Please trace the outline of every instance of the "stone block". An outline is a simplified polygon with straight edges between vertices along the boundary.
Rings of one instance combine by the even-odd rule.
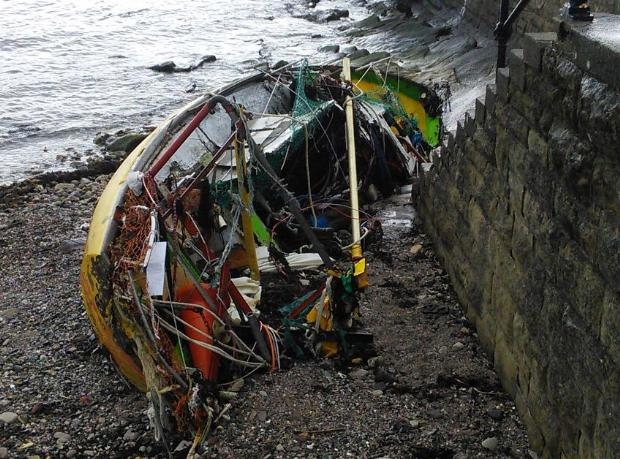
[[[451,153],[454,151],[456,143],[455,140],[455,132],[449,131],[446,137],[447,138],[446,147],[447,145],[447,150]]]
[[[532,158],[534,161],[534,166],[544,169],[546,174],[549,166],[549,149],[547,141],[541,136],[539,132],[531,128],[528,132],[527,146]]]
[[[561,29],[559,34],[561,42],[567,53],[573,56],[579,68],[612,85],[615,89],[620,90],[620,78],[618,78],[618,68],[620,68],[620,46],[616,35],[609,32],[620,30],[620,21],[617,15],[607,14],[597,14],[596,20],[590,23],[580,23],[576,21],[565,21],[561,23]]]
[[[534,236],[530,231],[524,217],[519,213],[515,213],[514,224],[512,235],[512,253],[515,259],[520,265],[526,269],[533,264],[535,259],[534,246]]]
[[[522,145],[526,146],[527,142],[529,127],[528,123],[524,116],[519,113],[510,105],[498,105],[496,109],[496,115],[499,123],[507,128],[516,138]]]
[[[620,367],[620,294],[611,287],[607,287],[605,290],[602,305],[602,313],[600,325],[600,340],[607,349],[608,354],[618,367]]]
[[[609,285],[616,285],[616,291],[620,290],[619,284],[620,276],[620,213],[609,208],[601,212],[598,224],[598,238],[595,242],[596,246],[595,251],[595,263],[599,271],[606,280]]]
[[[456,130],[455,139],[456,148],[463,148],[465,143],[466,138],[466,134],[462,121],[458,121]]]
[[[529,92],[513,91],[511,97],[510,106],[524,118],[528,126],[535,127],[539,124],[539,119],[541,115],[540,109],[538,101],[534,100]]]
[[[510,76],[510,72],[508,68],[499,68],[496,73],[496,88],[498,99],[505,103],[509,102],[510,96],[509,88]]]
[[[542,33],[526,33],[523,37],[522,43],[523,47],[523,55],[525,63],[536,72],[541,72],[542,68],[542,60],[543,50],[551,46],[551,44],[557,40],[557,33],[553,32],[544,32]]]
[[[510,173],[508,182],[509,186],[509,203],[511,211],[514,214],[521,216],[523,215],[523,202],[525,194],[525,188],[522,181],[522,177],[518,174]],[[514,226],[514,219],[513,224]]]
[[[529,405],[529,402],[526,398],[521,389],[517,388],[514,398],[515,404],[521,420],[526,427],[528,438],[528,442],[532,450],[537,451],[542,451],[544,447],[544,439],[537,423],[532,416]]]
[[[577,118],[578,116],[577,130],[581,136],[590,136],[592,142],[600,152],[604,153],[608,152],[608,156],[613,156],[617,161],[617,145],[620,141],[620,91],[613,90],[606,84],[589,76],[584,76],[580,83]]]
[[[524,91],[525,87],[525,68],[523,58],[523,49],[511,49],[508,58],[509,62],[510,76],[510,84],[514,86],[518,91]]]
[[[465,114],[464,119],[464,126],[467,138],[468,136],[470,139],[473,135],[476,127],[475,118],[475,112],[471,111],[467,111]]]
[[[484,102],[478,98],[477,98],[475,102],[475,120],[477,125],[482,127],[484,126],[485,118],[485,114],[486,110]]]
[[[620,392],[620,369],[616,367],[615,372],[611,373],[605,382],[603,388],[603,394],[598,401],[597,412],[594,435],[594,447],[593,456],[602,458],[613,457],[616,452],[620,451],[620,424],[618,420],[620,409],[618,402],[618,395]]]
[[[503,387],[510,395],[514,397],[517,387],[517,376],[519,368],[518,363],[514,356],[510,344],[506,342],[503,332],[498,328],[497,328],[495,340],[494,359],[494,367],[498,374]]]
[[[486,109],[486,116],[493,115],[495,114],[495,107],[496,103],[497,95],[496,85],[492,84],[486,86],[485,97],[484,102]]]
[[[488,137],[491,143],[494,147],[496,140],[497,124],[496,115],[487,110],[485,118],[485,123],[484,127],[485,133]]]

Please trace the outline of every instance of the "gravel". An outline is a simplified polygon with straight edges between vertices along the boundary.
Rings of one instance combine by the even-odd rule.
[[[375,338],[365,357],[357,360],[291,361],[288,369],[275,373],[254,375],[235,387],[239,394],[202,451],[202,457],[260,458],[317,457],[529,457],[527,438],[512,400],[505,394],[470,325],[462,313],[445,272],[437,262],[428,239],[417,225],[394,225],[384,221],[384,240],[366,249],[371,285],[361,298],[362,321]],[[8,198],[0,203],[0,354],[0,457],[167,457],[166,446],[175,457],[184,457],[191,444],[180,436],[168,439],[168,445],[155,442],[147,420],[145,397],[120,378],[104,350],[98,345],[80,300],[78,277],[83,245],[92,209],[109,176],[80,178],[59,184],[49,180],[1,190]],[[375,209],[414,213],[406,199],[401,197],[382,203]]]

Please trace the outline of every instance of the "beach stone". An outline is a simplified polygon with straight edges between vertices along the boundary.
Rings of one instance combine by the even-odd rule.
[[[366,377],[368,375],[369,371],[362,368],[360,368],[350,372],[348,375],[354,379],[362,379]]]
[[[0,421],[6,424],[11,424],[18,420],[19,416],[16,413],[12,412],[5,412],[1,414],[0,415]]]
[[[372,357],[368,359],[367,363],[369,368],[374,368],[378,365],[382,364],[383,362],[383,357],[381,356],[375,356],[377,357]]]
[[[231,385],[229,389],[232,392],[239,392],[243,387],[245,383],[245,380],[242,378],[235,380]]]
[[[139,436],[138,433],[134,432],[134,431],[130,429],[126,431],[123,437],[123,440],[126,441],[135,441],[138,437]]]
[[[55,432],[53,436],[57,439],[57,443],[59,444],[63,444],[69,441],[71,438],[70,434],[64,432],[58,431],[59,432]]]
[[[136,147],[146,138],[147,134],[139,133],[129,133],[116,138],[109,143],[106,147],[108,151],[112,152],[117,151],[130,152]]]
[[[498,445],[498,439],[495,437],[490,437],[486,439],[482,442],[482,446],[486,449],[493,451],[497,449]]]
[[[339,52],[340,48],[340,46],[338,45],[328,45],[320,47],[318,49],[319,52],[331,53],[335,53]]]
[[[55,185],[54,190],[60,192],[73,190],[75,187],[76,186],[71,183],[59,183]]]
[[[490,415],[488,416],[497,421],[498,421],[502,420],[503,416],[503,415],[502,411],[494,408],[487,410],[487,414]]]
[[[160,72],[166,73],[170,73],[175,72],[176,68],[176,64],[172,61],[165,61],[165,62],[148,67],[149,69]]]

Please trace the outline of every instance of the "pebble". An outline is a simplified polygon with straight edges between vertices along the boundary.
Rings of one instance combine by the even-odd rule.
[[[8,454],[8,449],[5,447],[0,447],[0,459],[5,459],[9,457]]]
[[[498,439],[495,437],[488,437],[490,438],[486,438],[482,443],[482,446],[486,449],[493,451],[498,447]]]
[[[381,356],[375,356],[377,357],[372,357],[368,359],[367,363],[369,368],[374,368],[378,365],[382,363],[383,363],[383,357]]]
[[[56,438],[58,443],[60,444],[68,442],[71,438],[70,434],[64,432],[60,432],[59,430],[59,432],[55,432],[53,436]]]
[[[18,420],[19,416],[16,413],[12,412],[5,412],[1,414],[0,415],[0,421],[6,424],[10,424],[13,423]]]
[[[465,346],[464,344],[460,342],[457,342],[453,344],[452,349],[456,351],[463,349]]]
[[[138,437],[139,436],[138,433],[134,432],[134,431],[130,429],[126,431],[123,437],[123,440],[126,441],[135,441]]]
[[[383,391],[378,389],[376,390],[371,391],[371,394],[374,396],[381,396],[383,395]]]
[[[276,451],[280,452],[284,451],[284,446],[282,444],[278,444],[276,447]]]
[[[503,416],[503,415],[502,411],[494,408],[487,410],[487,414],[493,419],[497,421],[498,421],[502,420]]]
[[[411,419],[410,418],[409,423],[412,426],[410,427],[416,428],[420,426],[421,425],[421,421],[416,419]]]
[[[354,370],[349,373],[349,376],[354,379],[363,379],[368,375],[369,371],[362,368],[357,368],[359,369]]]
[[[234,392],[239,392],[243,387],[245,383],[244,379],[242,378],[235,380],[230,386],[229,391]]]
[[[192,446],[192,442],[191,442],[187,440],[182,440],[176,447],[173,452],[180,452],[184,451],[188,449]]]
[[[259,390],[259,394],[263,397],[267,397],[268,395],[266,391],[261,390],[260,392]]]

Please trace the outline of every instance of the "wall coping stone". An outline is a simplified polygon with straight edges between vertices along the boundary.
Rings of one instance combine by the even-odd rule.
[[[540,73],[542,70],[542,54],[544,49],[548,47],[558,39],[557,33],[553,32],[543,32],[541,33],[530,33],[524,34],[522,42],[523,50],[523,57],[526,64],[533,69],[536,73]]]
[[[567,20],[555,19],[561,45],[574,55],[576,65],[583,71],[591,74],[615,89],[620,91],[620,79],[617,74],[620,67],[620,32],[620,15],[596,13],[593,22],[589,23]]]

